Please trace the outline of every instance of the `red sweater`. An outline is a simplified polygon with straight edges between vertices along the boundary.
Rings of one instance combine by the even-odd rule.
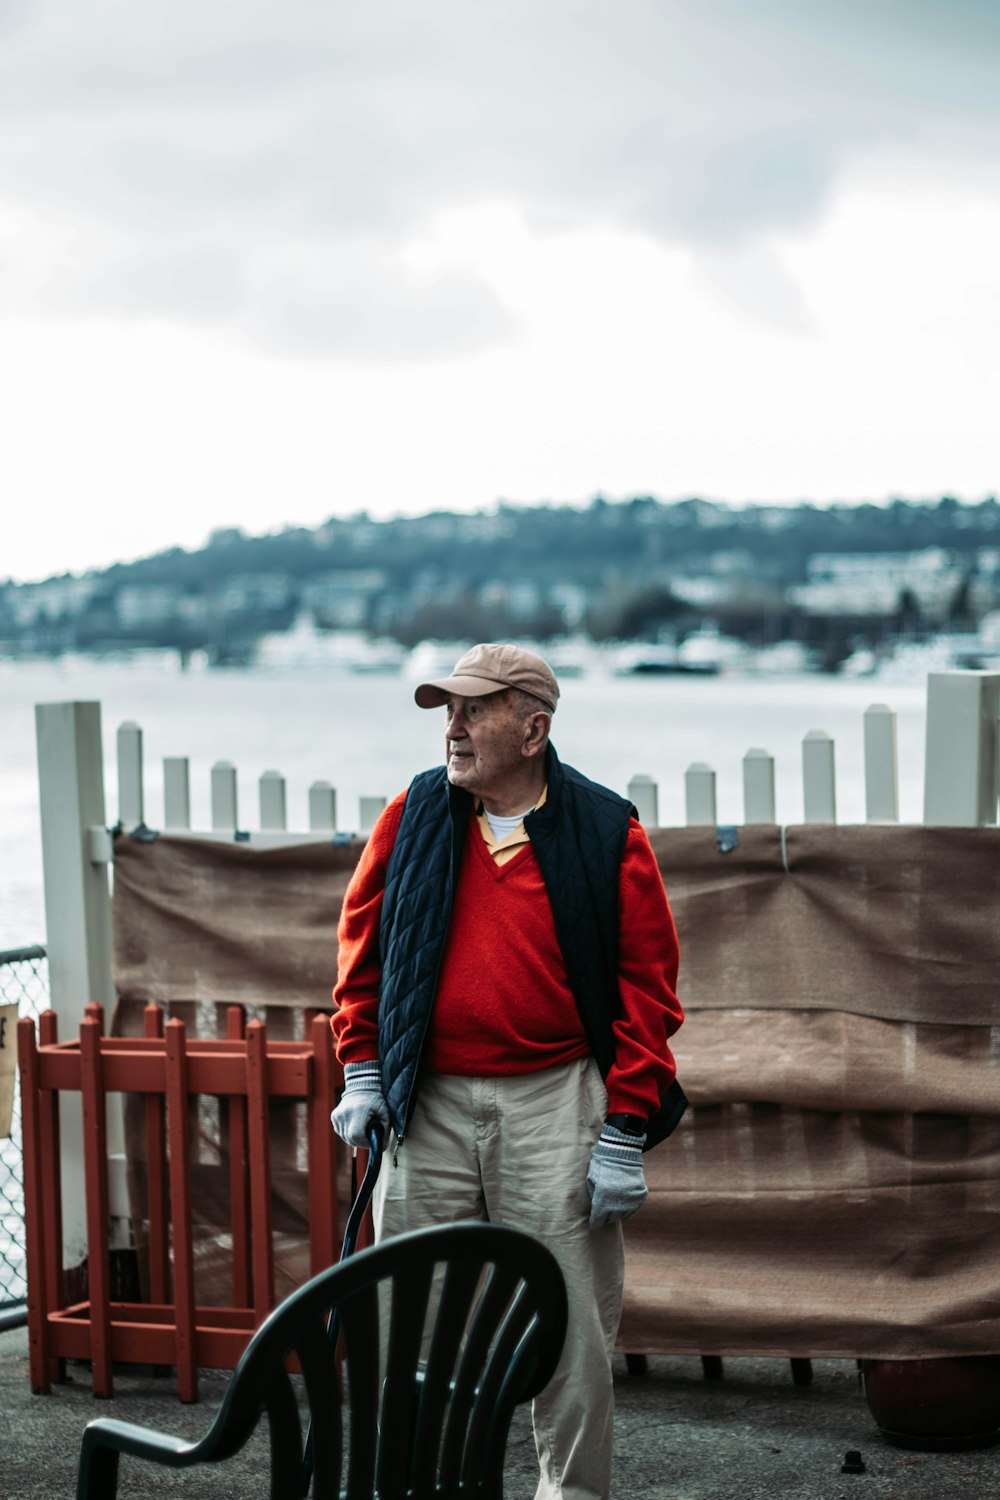
[[[428,1071],[469,1076],[494,1076],[529,1073],[586,1056],[589,1050],[566,974],[540,869],[529,845],[502,865],[493,861],[474,817],[470,824],[423,1062]],[[632,819],[619,875],[619,979],[623,1013],[613,1024],[617,1058],[606,1079],[609,1113],[651,1114],[676,1071],[668,1040],[684,1018],[675,991],[678,961],[676,933],[657,864],[644,829]],[[404,792],[387,807],[373,831],[346,893],[339,928],[338,981],[333,993],[337,1008],[331,1022],[341,1064],[376,1058],[379,969],[379,923],[384,880],[405,801]]]

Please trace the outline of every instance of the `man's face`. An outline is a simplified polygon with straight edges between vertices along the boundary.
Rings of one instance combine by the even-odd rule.
[[[499,692],[481,697],[452,696],[446,703],[446,758],[448,779],[454,785],[490,802],[503,797],[506,790],[517,785],[526,765],[522,750],[525,740],[525,721],[517,715],[507,693]]]

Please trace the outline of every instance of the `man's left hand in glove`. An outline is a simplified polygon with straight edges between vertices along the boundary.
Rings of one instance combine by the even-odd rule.
[[[591,1201],[590,1228],[595,1229],[626,1219],[642,1207],[648,1195],[642,1164],[642,1148],[646,1139],[645,1134],[632,1134],[618,1129],[606,1122],[592,1154],[586,1181]]]

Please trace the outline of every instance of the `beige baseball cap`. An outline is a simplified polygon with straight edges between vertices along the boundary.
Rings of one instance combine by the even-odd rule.
[[[415,690],[415,701],[422,709],[442,706],[450,695],[473,697],[484,696],[509,688],[518,688],[538,698],[550,711],[554,711],[559,695],[559,688],[554,672],[540,656],[522,647],[510,644],[486,643],[475,645],[461,657],[448,678],[419,684]]]

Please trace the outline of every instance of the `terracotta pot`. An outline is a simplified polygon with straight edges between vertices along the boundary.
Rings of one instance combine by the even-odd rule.
[[[1000,1355],[906,1360],[861,1360],[862,1379],[868,1406],[883,1436],[889,1441],[908,1448],[933,1449],[984,1446],[1000,1440]]]

